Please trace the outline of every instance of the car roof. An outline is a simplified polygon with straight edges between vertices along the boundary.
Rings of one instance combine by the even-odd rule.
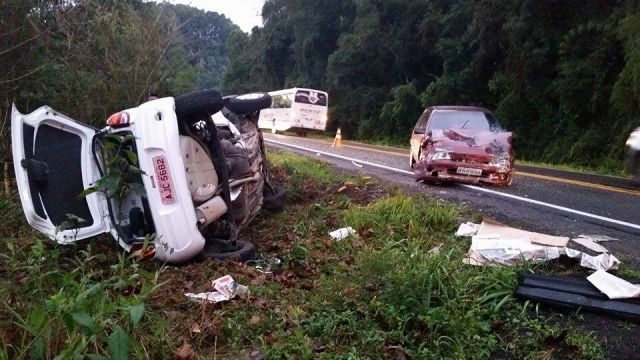
[[[438,106],[432,106],[426,109],[429,110],[445,110],[470,111],[474,111],[491,112],[491,111],[485,108],[476,106],[469,106],[449,105],[442,105]]]

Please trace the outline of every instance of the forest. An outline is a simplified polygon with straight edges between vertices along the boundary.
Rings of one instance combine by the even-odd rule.
[[[341,126],[343,138],[406,145],[413,125],[424,108],[433,105],[481,105],[493,111],[504,128],[515,133],[516,156],[520,160],[572,165],[615,172],[622,171],[624,143],[630,132],[640,124],[640,0],[622,0],[267,0],[262,10],[263,25],[245,34],[226,17],[186,6],[142,1],[92,0],[67,1],[5,0],[0,15],[0,149],[4,161],[9,161],[9,131],[11,103],[15,103],[23,113],[45,103],[77,119],[99,126],[110,113],[139,104],[150,89],[169,96],[197,89],[217,87],[225,94],[275,90],[294,86],[324,89],[330,94],[330,132]]]

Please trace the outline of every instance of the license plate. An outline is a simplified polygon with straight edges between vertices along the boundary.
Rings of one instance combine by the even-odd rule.
[[[457,173],[460,174],[471,175],[475,176],[479,176],[482,174],[482,170],[480,169],[470,168],[458,167],[457,169]]]
[[[155,171],[156,178],[156,182],[159,190],[163,205],[173,204],[175,201],[175,195],[174,190],[172,184],[172,179],[170,174],[168,165],[166,161],[165,156],[161,155],[155,157],[152,159]]]

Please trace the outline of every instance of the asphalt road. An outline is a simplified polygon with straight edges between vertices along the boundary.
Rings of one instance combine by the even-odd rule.
[[[511,187],[474,186],[454,184],[444,185],[430,185],[415,182],[409,165],[408,148],[404,149],[367,145],[343,141],[341,147],[332,147],[332,141],[283,135],[263,134],[268,147],[278,148],[327,161],[344,170],[371,175],[397,184],[408,192],[422,193],[470,207],[503,224],[525,230],[560,236],[576,237],[580,235],[604,235],[617,239],[603,244],[614,255],[621,260],[623,266],[640,270],[640,185],[630,179],[516,165],[516,176]]]

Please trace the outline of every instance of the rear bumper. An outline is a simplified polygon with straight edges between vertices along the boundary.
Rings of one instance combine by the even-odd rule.
[[[185,167],[180,150],[179,136],[177,119],[173,107],[173,99],[167,98],[166,105],[158,100],[153,102],[156,107],[150,109],[151,102],[140,107],[129,110],[131,117],[134,121],[126,130],[132,132],[136,138],[136,146],[140,168],[145,174],[142,179],[155,229],[155,237],[154,241],[156,258],[160,260],[174,263],[187,261],[199,253],[204,248],[205,241],[197,226],[196,212],[186,178]],[[168,204],[163,204],[161,194],[160,183],[156,177],[153,159],[160,155],[164,156],[171,178],[175,202]],[[132,245],[120,243],[128,250]]]

